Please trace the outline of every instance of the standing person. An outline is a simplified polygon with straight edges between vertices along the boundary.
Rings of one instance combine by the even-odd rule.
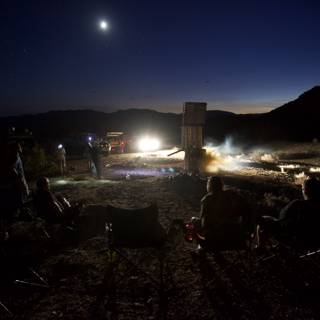
[[[15,215],[21,207],[26,199],[28,195],[29,191],[28,186],[25,179],[21,159],[18,152],[18,145],[15,143],[6,144],[1,145],[1,149],[2,155],[1,155],[0,178],[0,212],[1,218],[5,220],[9,223],[12,221]]]
[[[57,157],[59,165],[60,173],[62,176],[66,174],[66,151],[63,145],[59,143],[57,153]]]
[[[101,155],[101,151],[99,147],[96,143],[89,142],[88,145],[88,150],[89,156],[91,160],[92,170],[93,171],[92,173],[99,179],[103,178],[102,177],[102,166]]]

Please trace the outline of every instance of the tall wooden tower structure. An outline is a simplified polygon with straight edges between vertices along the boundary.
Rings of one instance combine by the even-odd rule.
[[[200,171],[205,151],[203,148],[204,138],[204,133],[205,119],[207,103],[201,102],[185,102],[183,108],[182,131],[182,139],[181,143],[185,153],[185,169],[186,171],[195,173]]]

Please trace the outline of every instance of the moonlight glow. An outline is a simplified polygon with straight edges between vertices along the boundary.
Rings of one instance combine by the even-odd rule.
[[[100,29],[104,31],[108,29],[108,25],[107,21],[103,20],[102,19],[99,23]]]

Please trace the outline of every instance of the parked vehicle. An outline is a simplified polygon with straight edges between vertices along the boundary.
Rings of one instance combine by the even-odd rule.
[[[127,139],[125,136],[124,132],[107,132],[106,137],[107,137],[107,141],[110,145],[110,149],[111,153],[123,153],[128,151],[129,144]]]

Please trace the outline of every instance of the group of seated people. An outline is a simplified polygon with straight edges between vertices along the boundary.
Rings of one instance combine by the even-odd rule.
[[[280,213],[278,217],[266,216],[256,217],[245,199],[234,191],[225,189],[222,178],[218,176],[208,177],[207,186],[207,193],[201,201],[200,218],[193,218],[191,222],[194,236],[202,247],[223,248],[235,248],[244,244],[246,240],[254,238],[257,234],[257,226],[266,233],[274,235],[279,238],[301,239],[309,243],[320,244],[320,236],[318,236],[318,226],[320,222],[320,181],[315,178],[307,179],[302,185],[303,200],[295,200],[289,203]],[[2,218],[8,219],[17,208],[23,203],[23,199],[28,195],[29,190],[25,180],[18,145],[14,144],[7,146],[7,151],[2,160],[0,199],[3,211],[7,211],[6,215],[1,214]],[[33,202],[37,215],[50,224],[64,224],[69,225],[76,224],[80,211],[79,206],[72,206],[64,197],[55,195],[51,190],[49,178],[43,177],[36,182],[37,189],[33,196]],[[7,189],[11,192],[2,192]]]
[[[41,177],[36,182],[36,189],[30,192],[28,203],[24,203],[18,208],[14,216],[10,210],[10,214],[4,214],[0,209],[0,240],[8,240],[12,238],[11,233],[17,225],[15,224],[22,221],[26,223],[34,221],[38,218],[42,219],[41,229],[42,227],[47,237],[61,243],[65,241],[78,241],[84,240],[102,233],[105,231],[106,216],[105,207],[98,205],[92,205],[84,207],[81,203],[75,203],[71,204],[62,194],[52,192],[49,178],[45,177]],[[28,211],[25,215],[24,209]]]
[[[302,186],[303,200],[294,200],[287,205],[280,213],[278,217],[267,216],[255,217],[248,204],[240,195],[231,190],[225,190],[222,177],[209,177],[207,184],[207,193],[201,201],[201,207],[200,218],[192,218],[191,223],[192,224],[193,236],[198,242],[200,247],[214,249],[235,249],[245,245],[246,240],[251,240],[255,237],[259,237],[259,229],[271,236],[272,235],[281,240],[291,240],[309,245],[320,245],[320,239],[318,228],[320,221],[320,181],[315,178],[306,179]]]

